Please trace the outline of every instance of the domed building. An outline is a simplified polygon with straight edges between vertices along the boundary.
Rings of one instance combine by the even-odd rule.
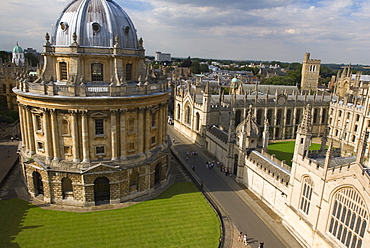
[[[30,194],[48,203],[77,206],[90,206],[111,203],[119,203],[150,194],[156,189],[166,184],[169,173],[169,142],[166,125],[169,94],[170,90],[163,75],[155,74],[153,70],[145,67],[145,52],[142,39],[138,39],[134,25],[129,17],[121,7],[111,0],[73,0],[62,12],[54,25],[52,33],[45,36],[46,40],[43,54],[45,63],[39,77],[33,81],[25,76],[18,78],[17,87],[13,90],[17,96],[20,114],[22,137],[20,155],[23,172]]]
[[[18,41],[16,45],[13,49],[12,52],[12,63],[14,63],[18,66],[21,66],[25,64],[25,60],[24,53],[23,49],[18,45]]]

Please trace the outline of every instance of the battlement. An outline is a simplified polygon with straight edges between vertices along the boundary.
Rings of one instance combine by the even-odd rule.
[[[286,163],[284,161],[280,161],[275,158],[271,155],[268,157],[262,154],[257,151],[252,151],[246,158],[249,162],[253,163],[257,168],[259,168],[269,175],[277,180],[277,181],[285,186],[289,183],[291,171],[290,172],[291,168],[285,168],[281,165]],[[276,160],[280,162],[280,164],[279,164],[275,162]],[[275,161],[271,160],[270,158],[274,159]]]

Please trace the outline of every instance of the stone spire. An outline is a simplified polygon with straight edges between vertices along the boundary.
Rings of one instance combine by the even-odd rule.
[[[305,107],[303,115],[302,120],[298,127],[298,132],[302,134],[308,134],[312,135],[312,123],[311,119],[312,119],[311,107],[309,104]]]
[[[306,156],[309,150],[311,144],[312,132],[311,111],[311,106],[309,105],[308,104],[304,110],[303,116],[301,122],[298,127],[295,146],[294,157],[296,157],[298,153],[299,154],[303,156]]]
[[[365,155],[366,150],[369,136],[369,131],[365,131],[363,135],[363,139],[358,143],[358,147],[357,152],[356,162],[362,164],[364,163]]]
[[[267,118],[265,118],[264,123],[264,130],[262,136],[262,146],[265,151],[267,151],[268,147],[269,139],[269,123]]]

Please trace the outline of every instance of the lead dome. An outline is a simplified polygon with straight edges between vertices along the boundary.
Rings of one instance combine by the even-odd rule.
[[[74,34],[76,34],[76,41],[80,46],[93,47],[113,47],[116,43],[115,38],[118,34],[119,40],[119,46],[122,48],[138,49],[138,40],[135,27],[129,16],[127,14],[118,4],[110,0],[76,0],[69,3],[59,16],[53,28],[51,40],[52,45],[59,46],[70,46],[74,41]]]

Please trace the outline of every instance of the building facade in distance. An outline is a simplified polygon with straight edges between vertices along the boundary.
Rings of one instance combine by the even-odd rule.
[[[102,0],[74,0],[65,8],[56,21],[52,33],[45,36],[46,40],[44,47],[44,66],[38,78],[34,81],[25,76],[18,79],[15,91],[19,107],[22,142],[20,155],[23,172],[31,196],[40,198],[46,203],[79,206],[90,206],[108,203],[118,203],[150,194],[159,186],[166,184],[169,173],[169,143],[167,139],[167,118],[169,90],[165,78],[145,68],[145,52],[142,39],[138,39],[134,25],[124,10],[114,1]]]

